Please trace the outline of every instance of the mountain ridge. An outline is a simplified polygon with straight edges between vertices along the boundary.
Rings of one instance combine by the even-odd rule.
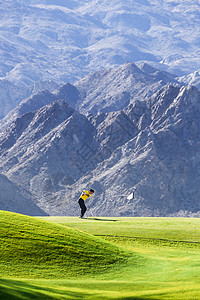
[[[200,160],[199,145],[199,131],[200,93],[197,88],[190,86],[184,86],[173,80],[164,85],[165,81],[156,85],[158,89],[140,98],[134,98],[124,106],[122,110],[103,112],[82,114],[66,102],[68,98],[70,103],[81,110],[82,105],[80,101],[82,92],[78,86],[74,86],[69,83],[59,88],[52,93],[42,92],[23,101],[20,107],[25,107],[20,113],[20,108],[15,109],[16,114],[11,112],[11,125],[1,131],[0,142],[3,160],[0,166],[1,172],[17,185],[26,190],[32,195],[32,201],[46,213],[52,215],[76,215],[78,210],[76,200],[80,195],[81,190],[90,186],[94,188],[97,196],[88,203],[90,213],[107,216],[199,216],[198,169],[198,164]],[[139,78],[145,72],[140,70],[133,64],[125,64],[122,69],[127,67],[126,76],[121,78],[119,93],[124,81],[129,78],[132,67],[139,72]],[[109,85],[111,94],[113,87],[113,80],[108,81],[106,77],[114,71],[104,70],[104,82]],[[135,200],[127,200],[126,195],[136,188]],[[85,93],[86,102],[89,112],[91,105]],[[96,93],[96,83],[91,82],[91,86]],[[149,72],[155,74],[154,70],[145,65]],[[30,104],[33,99],[37,99],[32,109]],[[101,79],[96,72],[97,84]],[[120,75],[114,79],[120,80]],[[115,94],[118,89],[114,88]]]
[[[138,1],[122,0],[100,1],[93,0],[87,1],[71,1],[66,3],[56,0],[9,0],[1,3],[0,46],[0,88],[1,92],[0,103],[3,107],[3,111],[0,115],[1,119],[23,99],[31,95],[37,82],[43,82],[45,88],[51,91],[48,82],[54,83],[54,90],[56,85],[68,82],[74,83],[90,73],[120,66],[128,61],[139,64],[143,61],[152,64],[155,68],[174,73],[178,76],[187,76],[200,68],[199,53],[199,15],[200,7],[198,1],[185,1],[181,4],[179,0],[158,1],[160,0]],[[182,81],[187,83],[190,78],[183,79]],[[199,79],[194,81],[199,87]]]

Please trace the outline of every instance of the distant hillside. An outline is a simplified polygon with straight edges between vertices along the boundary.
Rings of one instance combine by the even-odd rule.
[[[73,81],[82,77],[90,72],[119,65],[127,62],[148,61],[166,66],[176,73],[180,72],[189,73],[200,67],[200,62],[198,57],[199,21],[198,16],[200,8],[198,1],[185,1],[181,4],[179,0],[169,1],[149,0],[142,1],[116,0],[95,2],[95,0],[88,1],[78,0],[71,1],[43,0],[16,1],[11,0],[2,2],[1,7],[1,16],[0,37],[2,42],[1,47],[1,77],[13,82],[21,81],[27,84],[40,80]]]
[[[52,91],[51,86],[55,88],[55,83],[60,84],[67,82],[73,83],[90,73],[119,66],[128,61],[138,63],[144,61],[161,69],[166,70],[181,76],[187,75],[200,69],[199,48],[199,20],[200,6],[198,1],[183,1],[173,0],[168,1],[152,0],[135,1],[125,0],[96,1],[76,0],[71,1],[47,0],[9,0],[1,2],[0,13],[1,17],[0,32],[0,105],[2,109],[0,116],[2,118],[25,98],[38,91],[37,85]]]

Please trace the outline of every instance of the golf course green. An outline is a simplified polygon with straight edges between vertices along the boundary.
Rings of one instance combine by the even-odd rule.
[[[196,300],[200,299],[200,220],[196,218],[108,218],[92,217],[85,219],[80,219],[76,217],[31,217],[10,212],[0,211],[0,300],[25,299],[118,299],[187,299]]]

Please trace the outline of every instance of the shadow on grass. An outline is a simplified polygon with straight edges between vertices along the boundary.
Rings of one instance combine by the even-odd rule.
[[[117,300],[160,300],[160,298],[149,298],[149,296],[145,297],[143,296],[141,297],[125,297],[114,299]]]
[[[83,292],[64,290],[58,288],[54,288],[42,286],[39,286],[22,281],[18,280],[10,279],[0,279],[0,299],[5,300],[16,300],[20,299],[27,300],[31,299],[42,300],[68,299],[73,300],[81,299],[85,300],[90,299],[90,300],[97,299],[107,300],[111,298],[101,295],[101,291],[99,294],[87,294],[84,289]],[[145,300],[149,299],[154,300],[158,300],[158,298],[151,298],[143,296],[139,297],[133,297],[123,297],[113,298],[111,299],[124,300]]]
[[[34,299],[42,300],[69,299],[75,300],[76,299],[90,299],[90,295],[84,294],[80,292],[69,291],[67,290],[64,291],[59,289],[60,288],[56,289],[49,287],[39,286],[22,281],[9,279],[0,279],[0,299],[5,300],[14,300],[21,299],[25,300]]]
[[[97,218],[89,217],[86,219],[91,220],[103,221],[108,222],[116,222],[120,220],[106,219]]]

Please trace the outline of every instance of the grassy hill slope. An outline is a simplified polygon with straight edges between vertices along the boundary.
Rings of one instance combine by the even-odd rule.
[[[113,299],[117,300],[146,299],[157,299],[195,300],[200,299],[200,275],[199,271],[200,261],[200,219],[174,218],[90,218],[84,220],[73,217],[46,217],[46,221],[40,218],[34,218],[6,212],[0,212],[0,250],[2,254],[0,261],[0,298],[5,300],[26,299],[71,299],[100,300]]]
[[[9,212],[0,211],[0,251],[1,255],[0,264],[0,275],[8,277],[14,276],[18,277],[39,278],[64,278],[75,277],[83,275],[85,276],[97,273],[104,272],[117,263],[126,258],[122,250],[120,251],[118,247],[93,236],[69,227],[51,223],[40,219]]]

